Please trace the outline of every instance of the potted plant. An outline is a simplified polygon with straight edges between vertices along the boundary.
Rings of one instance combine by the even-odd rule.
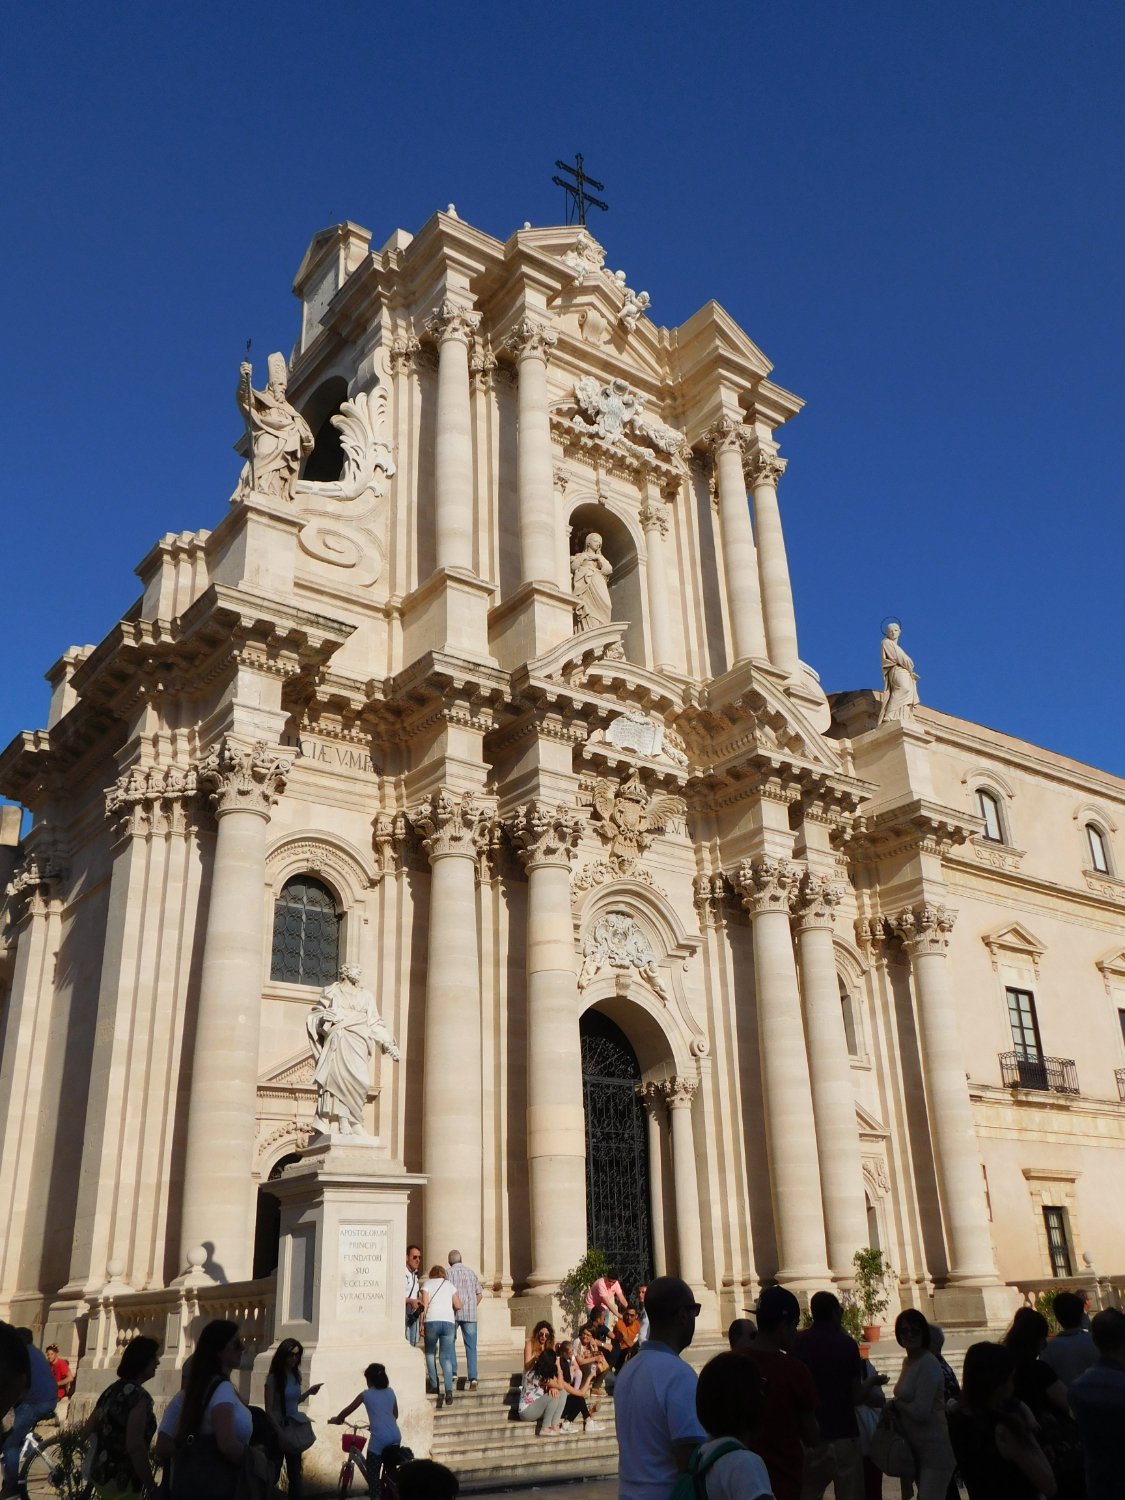
[[[892,1273],[884,1261],[881,1250],[871,1246],[857,1251],[853,1257],[855,1269],[855,1302],[863,1323],[863,1338],[869,1344],[879,1339],[880,1327],[879,1320],[890,1304],[886,1291]]]
[[[601,1277],[608,1274],[611,1265],[603,1252],[591,1247],[580,1262],[561,1279],[558,1297],[570,1335],[575,1338],[587,1315],[585,1299],[590,1287]]]

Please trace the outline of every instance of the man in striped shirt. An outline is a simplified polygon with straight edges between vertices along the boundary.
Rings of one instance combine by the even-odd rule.
[[[463,1264],[459,1250],[451,1250],[448,1255],[449,1275],[460,1301],[461,1307],[456,1313],[456,1329],[460,1330],[464,1344],[468,1370],[468,1390],[477,1390],[478,1380],[477,1349],[477,1308],[483,1296],[483,1286],[476,1272]],[[457,1378],[456,1352],[456,1340],[454,1340],[454,1377]],[[460,1383],[458,1389],[465,1389]]]

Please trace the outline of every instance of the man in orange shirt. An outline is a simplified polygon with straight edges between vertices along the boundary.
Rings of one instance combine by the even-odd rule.
[[[640,1332],[640,1320],[634,1308],[628,1305],[614,1327],[612,1337],[614,1348],[609,1361],[613,1369],[618,1371],[635,1350]]]

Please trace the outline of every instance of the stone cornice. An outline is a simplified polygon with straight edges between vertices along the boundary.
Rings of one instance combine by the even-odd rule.
[[[913,852],[934,854],[943,857],[952,849],[966,842],[984,827],[981,819],[926,799],[913,799],[871,812],[861,810],[834,834],[834,842],[844,847],[854,860],[875,860],[896,854]]]

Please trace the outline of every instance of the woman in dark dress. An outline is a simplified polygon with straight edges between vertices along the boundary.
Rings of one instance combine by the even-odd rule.
[[[1014,1389],[1016,1398],[1029,1409],[1038,1427],[1037,1437],[1055,1473],[1060,1500],[1085,1500],[1084,1464],[1077,1425],[1071,1413],[1065,1384],[1041,1357],[1048,1341],[1049,1326],[1045,1317],[1030,1306],[1018,1309],[1003,1342],[1015,1359]]]
[[[142,1386],[155,1375],[160,1345],[153,1339],[139,1335],[126,1345],[117,1369],[117,1380],[102,1393],[87,1424],[87,1429],[96,1441],[90,1477],[99,1500],[130,1500],[155,1495],[155,1483],[148,1450],[157,1429],[153,1398]]]
[[[971,1500],[1051,1500],[1058,1494],[1054,1473],[1035,1436],[1033,1419],[1028,1409],[1014,1397],[1015,1360],[1010,1350],[1002,1345],[984,1342],[972,1345],[965,1356],[961,1395],[948,1414],[949,1433],[961,1476]]]

